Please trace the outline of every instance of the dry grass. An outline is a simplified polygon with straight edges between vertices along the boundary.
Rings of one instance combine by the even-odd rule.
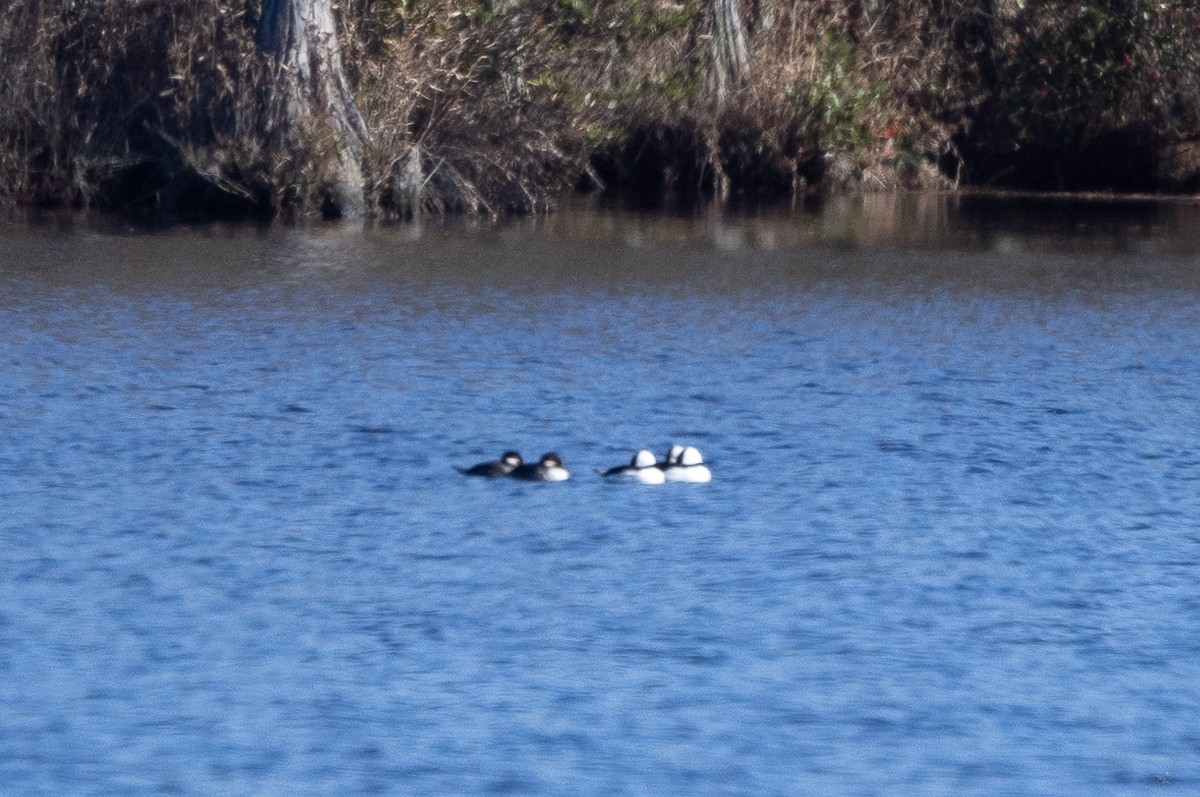
[[[944,182],[963,167],[956,147],[970,145],[975,159],[1004,158],[1021,134],[1052,136],[1076,123],[1070,112],[1081,86],[1109,86],[1106,102],[1132,110],[1112,125],[1137,124],[1184,138],[1200,123],[1200,76],[1195,16],[1183,0],[1153,2],[1154,21],[1144,31],[1102,18],[1081,57],[1094,59],[1092,84],[1058,66],[1044,79],[1063,94],[1058,107],[1027,100],[1039,87],[1037,42],[1076,41],[1079,21],[1037,6],[925,1],[759,0],[740,4],[752,56],[747,69],[723,103],[711,92],[711,31],[703,0],[428,0],[344,0],[340,17],[343,60],[372,135],[363,152],[368,206],[381,215],[406,216],[424,212],[520,213],[546,211],[564,185],[605,185],[645,197],[780,196],[847,186],[874,189]],[[105,204],[156,212],[307,214],[327,200],[338,137],[317,123],[300,137],[283,135],[280,110],[272,106],[272,75],[254,45],[258,0],[200,0],[178,4],[134,0],[11,0],[0,22],[0,194],[38,204]],[[1121,35],[1133,43],[1132,67],[1120,59]],[[1024,130],[1002,129],[997,119],[1024,119]]]

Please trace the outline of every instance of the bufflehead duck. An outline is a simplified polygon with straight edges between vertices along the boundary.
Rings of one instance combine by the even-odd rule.
[[[656,463],[653,454],[647,450],[640,450],[633,457],[630,464],[613,468],[606,471],[600,471],[602,476],[623,481],[629,481],[647,484],[662,484],[665,479],[664,472]]]
[[[664,460],[655,466],[664,471],[668,468],[677,466],[680,458],[684,450],[683,446],[676,444],[671,446],[666,455]]]
[[[480,463],[469,468],[457,468],[462,474],[470,476],[493,477],[502,477],[510,475],[515,469],[523,464],[523,459],[517,451],[506,451],[497,461]]]
[[[555,453],[545,453],[537,464],[527,463],[514,468],[510,475],[515,478],[531,481],[542,481],[551,482],[564,481],[569,478],[569,471],[564,467],[560,456]]]
[[[698,449],[689,446],[683,450],[678,459],[673,465],[669,461],[663,470],[665,480],[671,482],[704,483],[710,482],[712,478],[711,472],[705,464]]]

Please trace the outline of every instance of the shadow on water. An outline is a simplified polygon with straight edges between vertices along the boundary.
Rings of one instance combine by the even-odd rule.
[[[992,234],[1024,235],[1047,241],[1074,241],[1085,234],[1112,241],[1161,236],[1186,238],[1200,223],[1200,204],[1189,198],[1018,193],[969,191],[958,193],[876,193],[808,197],[794,204],[742,202],[723,208],[714,203],[643,207],[597,197],[576,197],[563,204],[561,212],[540,216],[512,216],[496,221],[466,216],[426,217],[417,221],[275,223],[261,221],[151,222],[99,211],[80,211],[0,206],[0,230],[35,229],[63,234],[150,235],[182,231],[361,228],[402,232],[405,237],[450,234],[480,235],[502,231],[541,229],[601,233],[608,228],[602,220],[624,227],[638,219],[667,240],[694,236],[702,227],[746,224],[758,230],[772,229],[777,238],[766,236],[746,242],[755,245],[818,243],[894,247],[985,247]]]

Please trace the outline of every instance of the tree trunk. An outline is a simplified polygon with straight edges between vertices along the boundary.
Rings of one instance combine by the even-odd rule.
[[[711,28],[711,39],[713,51],[712,85],[718,107],[723,106],[730,92],[741,79],[749,60],[749,54],[737,0],[710,0]]]
[[[273,57],[277,71],[271,101],[278,111],[286,142],[301,142],[322,126],[327,126],[336,148],[336,166],[325,210],[331,215],[356,218],[364,213],[363,145],[369,138],[369,133],[343,72],[331,0],[262,0],[262,11],[257,38],[260,49]]]

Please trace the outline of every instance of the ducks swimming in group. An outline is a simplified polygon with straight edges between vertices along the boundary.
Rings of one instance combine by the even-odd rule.
[[[479,463],[469,468],[457,468],[463,475],[493,478],[510,477],[528,481],[563,481],[569,478],[569,472],[565,468],[559,455],[551,452],[543,455],[537,463],[525,463],[519,452],[511,450],[503,453],[497,461]]]
[[[672,445],[662,462],[657,462],[650,450],[640,449],[627,464],[596,472],[609,480],[645,484],[661,484],[665,482],[706,483],[712,480],[711,472],[697,448],[690,446]],[[496,478],[508,477],[526,481],[555,482],[568,480],[570,474],[557,453],[547,452],[535,463],[525,463],[518,452],[509,450],[503,453],[497,461],[479,463],[469,468],[457,468],[463,475]]]
[[[612,468],[606,471],[598,471],[607,478],[646,484],[660,484],[666,482],[705,483],[712,481],[712,475],[699,450],[691,446],[673,445],[667,452],[663,461],[655,462],[653,454],[647,450],[638,451],[629,465]]]

